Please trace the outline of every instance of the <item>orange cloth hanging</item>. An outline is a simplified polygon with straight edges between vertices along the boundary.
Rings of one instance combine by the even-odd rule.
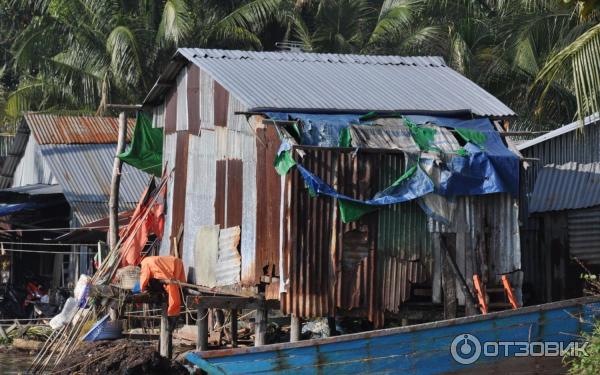
[[[181,259],[171,256],[152,256],[144,258],[141,262],[140,288],[143,292],[152,278],[162,280],[177,280],[181,282],[186,281],[183,263]],[[171,283],[163,286],[168,295],[168,316],[178,316],[180,312],[181,302],[181,294],[179,284]]]
[[[149,190],[154,188],[154,184],[151,184],[143,193],[130,220],[129,225],[121,231],[120,236],[125,239],[121,247],[123,254],[121,263],[121,267],[140,264],[141,258],[141,253],[145,246],[148,240],[148,236],[153,233],[161,240],[164,228],[164,201],[166,190],[166,185],[163,185],[154,204],[149,203],[151,195],[149,194]]]

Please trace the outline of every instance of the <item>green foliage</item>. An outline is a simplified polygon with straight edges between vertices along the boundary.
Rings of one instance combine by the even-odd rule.
[[[595,375],[600,373],[600,322],[595,322],[593,331],[590,333],[584,333],[582,336],[582,341],[587,343],[585,350],[588,355],[571,356],[567,355],[563,360],[568,366],[568,373],[575,375]]]
[[[125,2],[113,0],[8,0],[0,3],[0,122],[15,121],[23,110],[99,110],[108,102],[140,103],[178,46],[262,50],[275,50],[275,42],[300,41],[306,50],[318,52],[417,55],[440,55],[453,68],[479,84],[506,103],[520,115],[515,128],[551,128],[600,110],[600,0],[578,2],[515,0],[298,0],[134,0]]]

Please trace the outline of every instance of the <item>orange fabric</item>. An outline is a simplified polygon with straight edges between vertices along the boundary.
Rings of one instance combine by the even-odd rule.
[[[144,291],[152,278],[162,280],[177,280],[182,282],[186,282],[184,267],[181,259],[171,256],[151,256],[143,259],[141,262],[140,287],[141,291]],[[168,294],[168,316],[176,316],[180,314],[181,298],[180,287],[176,284],[168,284],[163,287]]]
[[[164,205],[163,203],[166,191],[165,184],[158,193],[159,195],[157,201],[150,207],[144,202],[148,196],[148,187],[144,192],[141,197],[130,220],[129,225],[121,231],[120,236],[126,238],[123,243],[121,249],[123,253],[121,264],[122,267],[130,265],[138,265],[141,260],[141,253],[145,246],[148,240],[148,236],[153,233],[161,240],[164,228]],[[145,221],[139,225],[140,220]],[[139,229],[135,229],[139,226]]]
[[[511,286],[507,276],[506,275],[502,275],[501,279],[505,290],[505,292],[513,309],[517,309],[519,306],[515,297]]]
[[[488,313],[488,308],[487,304],[483,290],[483,286],[481,281],[478,275],[474,273],[473,278],[474,284],[477,294],[479,300],[480,306],[481,311],[484,315]]]

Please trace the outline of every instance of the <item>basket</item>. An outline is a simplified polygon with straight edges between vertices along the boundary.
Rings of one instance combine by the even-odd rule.
[[[141,271],[140,267],[132,266],[127,266],[117,270],[116,274],[117,286],[123,289],[131,290],[139,281]]]

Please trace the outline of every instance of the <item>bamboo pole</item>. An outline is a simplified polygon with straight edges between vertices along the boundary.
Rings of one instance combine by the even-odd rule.
[[[119,191],[122,163],[118,155],[124,152],[127,129],[127,116],[125,112],[121,112],[119,116],[119,120],[118,139],[112,174],[111,187],[109,202],[109,223],[108,240],[111,250],[117,246],[118,238],[118,218],[119,196]]]

